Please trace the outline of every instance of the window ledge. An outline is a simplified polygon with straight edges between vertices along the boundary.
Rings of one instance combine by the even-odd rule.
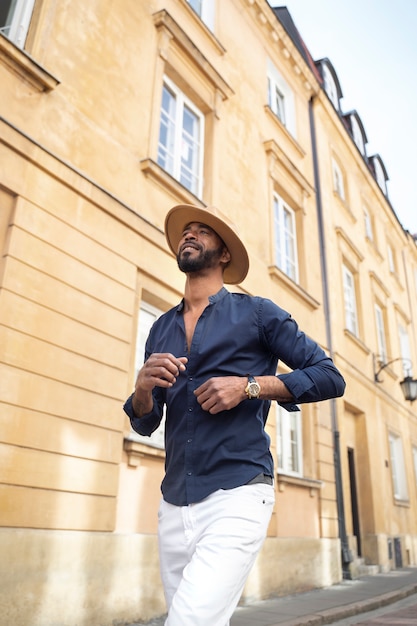
[[[277,266],[273,265],[268,267],[269,274],[275,279],[285,283],[297,296],[313,310],[318,309],[321,303],[308,294],[301,286],[296,283],[283,272]]]
[[[396,506],[410,508],[410,501],[406,499],[402,499],[400,498],[394,497],[394,502]]]
[[[185,32],[164,8],[153,15],[155,27],[166,36],[164,38],[165,44],[169,43],[172,38],[180,49],[182,49],[202,74],[205,75],[215,89],[219,91],[224,101],[234,95],[234,91],[223,78],[216,69],[202,53]],[[167,49],[160,48],[160,54],[164,59],[169,54]]]
[[[277,480],[278,490],[281,492],[285,491],[286,485],[291,485],[303,488],[306,488],[310,490],[310,496],[314,498],[318,491],[318,490],[322,489],[324,482],[319,480],[309,478],[277,473]]]
[[[306,153],[285,125],[281,121],[271,108],[267,103],[264,107],[265,110],[268,115],[273,121],[284,133],[299,153],[301,157],[305,157]]]
[[[133,467],[138,467],[140,464],[142,459],[146,457],[165,459],[165,450],[154,446],[150,444],[144,444],[127,437],[124,438],[123,449],[127,454],[128,466]]]
[[[201,204],[201,200],[195,195],[184,187],[181,183],[174,178],[153,160],[149,158],[147,158],[140,161],[140,169],[148,176],[152,178],[163,187],[164,190],[168,190],[174,194],[180,201],[190,204]]]
[[[370,354],[370,350],[353,332],[346,328],[344,330],[345,337],[346,336],[350,339],[366,354]]]
[[[42,67],[24,51],[18,47],[4,35],[0,35],[0,62],[4,65],[11,71],[27,82],[38,91],[43,92],[49,92],[58,86],[60,81]]]

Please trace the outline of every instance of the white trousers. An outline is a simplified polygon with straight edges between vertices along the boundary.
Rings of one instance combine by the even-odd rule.
[[[247,485],[233,489],[216,491],[201,502],[182,507],[174,506],[162,500],[160,504],[158,534],[161,572],[168,612],[165,626],[227,626],[241,596],[246,580],[265,539],[274,504],[274,486],[262,484]]]

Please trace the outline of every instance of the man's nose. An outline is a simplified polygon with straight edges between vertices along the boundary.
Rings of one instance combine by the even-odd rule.
[[[185,235],[185,240],[194,239],[196,239],[196,233],[192,231],[188,231]]]

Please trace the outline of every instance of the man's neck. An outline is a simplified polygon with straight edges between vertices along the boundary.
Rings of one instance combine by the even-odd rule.
[[[209,275],[211,276],[189,273],[187,276],[184,294],[185,310],[188,311],[201,309],[206,307],[209,303],[209,297],[217,293],[223,286],[223,282],[222,275]]]

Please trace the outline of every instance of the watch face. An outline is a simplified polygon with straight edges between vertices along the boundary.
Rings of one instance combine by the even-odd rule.
[[[254,383],[250,383],[249,386],[248,392],[251,397],[256,397],[258,396],[260,391],[260,387],[258,383],[256,382],[252,382]]]

